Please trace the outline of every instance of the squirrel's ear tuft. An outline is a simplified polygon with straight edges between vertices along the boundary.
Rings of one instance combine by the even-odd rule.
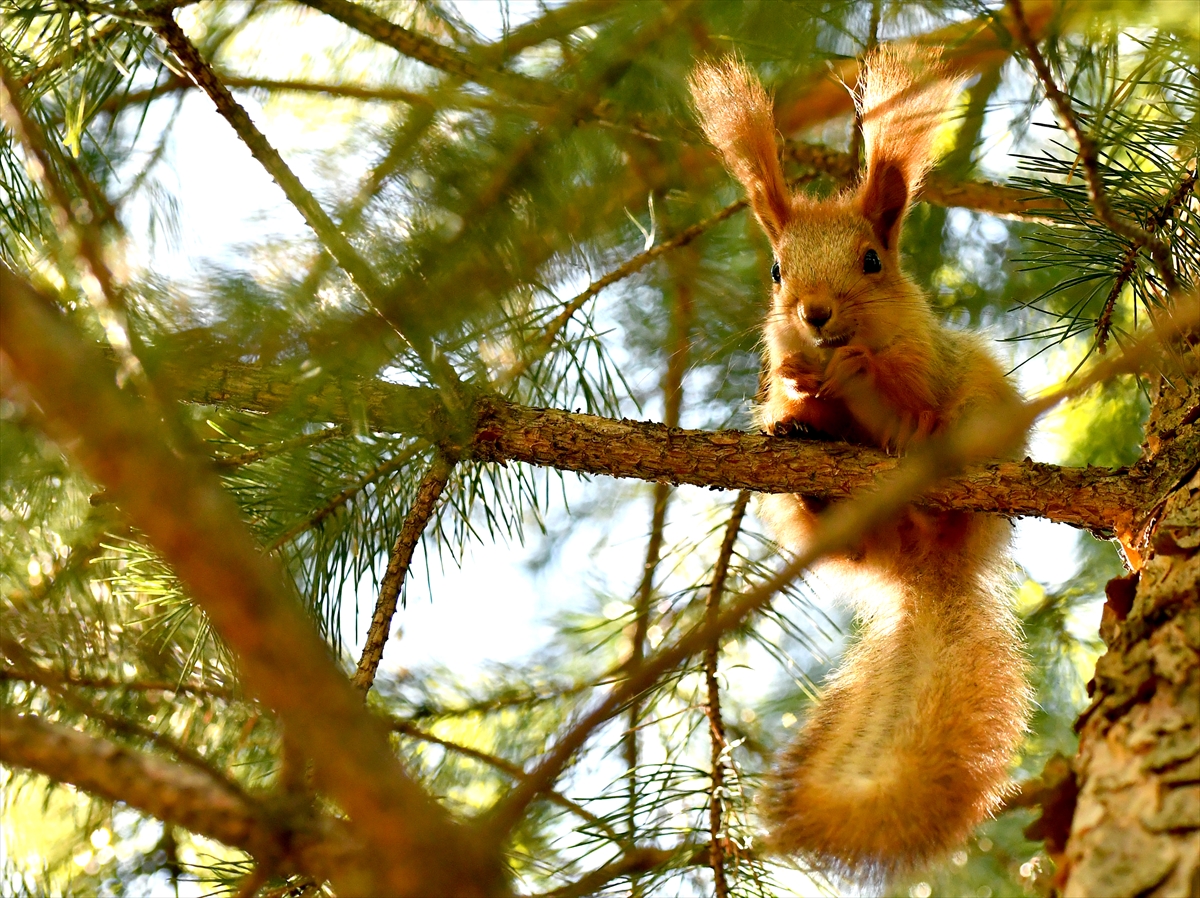
[[[775,144],[775,129],[772,102],[756,76],[743,64],[733,57],[728,57],[718,63],[701,63],[692,73],[689,83],[701,126],[707,138],[722,154],[728,168],[745,188],[751,206],[772,243],[778,239],[791,216],[791,197],[785,184]]]
[[[895,245],[904,214],[932,164],[931,153],[934,135],[953,97],[960,87],[960,81],[948,72],[934,50],[913,45],[900,48],[883,44],[866,59],[859,92],[867,170],[857,195],[862,214],[869,220],[876,235],[885,248]]]

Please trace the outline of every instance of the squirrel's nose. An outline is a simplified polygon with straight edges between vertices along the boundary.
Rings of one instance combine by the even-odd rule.
[[[832,311],[830,307],[818,303],[810,304],[806,303],[803,308],[802,315],[806,323],[815,329],[819,329],[828,322],[832,315]]]

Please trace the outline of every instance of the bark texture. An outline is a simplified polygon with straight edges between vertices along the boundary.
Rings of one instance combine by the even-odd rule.
[[[1161,387],[1148,428],[1145,452],[1135,470],[1152,471],[1173,484],[1164,500],[1143,504],[1141,527],[1122,537],[1134,574],[1110,582],[1101,631],[1109,649],[1097,664],[1091,705],[1078,722],[1081,740],[1076,764],[1078,793],[1060,877],[1065,895],[1080,898],[1099,896],[1200,896],[1200,378],[1196,346],[1189,349],[1191,378],[1180,377]]]

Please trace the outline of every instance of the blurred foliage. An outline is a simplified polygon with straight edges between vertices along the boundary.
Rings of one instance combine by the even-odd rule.
[[[881,39],[901,38],[972,18],[991,30],[999,4],[982,0],[633,3],[367,2],[360,4],[471,62],[477,79],[430,68],[295,2],[180,3],[176,18],[387,288],[366,298],[281,200],[240,222],[239,190],[262,198],[225,123],[179,73],[135,1],[0,0],[0,60],[25,88],[22,103],[47,139],[53,175],[88,212],[117,274],[128,325],[148,371],[167,364],[200,381],[235,361],[271,366],[297,387],[297,401],[269,415],[194,405],[178,425],[209,452],[258,537],[282,556],[320,631],[350,668],[363,624],[346,602],[367,610],[433,449],[425,437],[310,420],[303,397],[331,383],[351,399],[359,377],[447,388],[430,359],[446,359],[468,393],[495,388],[517,402],[613,416],[660,416],[681,303],[689,304],[682,424],[693,427],[748,427],[760,370],[756,350],[771,257],[755,222],[740,212],[584,301],[559,331],[546,330],[589,283],[741,198],[701,138],[688,107],[686,76],[697,57],[738,51],[781,97],[834,60],[863,52],[877,12]],[[163,563],[41,430],[37,410],[8,385],[0,402],[0,595],[4,702],[149,751],[198,757],[215,773],[256,792],[275,788],[280,772],[279,732],[267,712],[238,692],[236,665]],[[543,469],[466,463],[456,467],[405,590],[440,601],[438,570],[468,562],[472,545],[528,543],[530,589],[541,592],[555,636],[533,657],[468,673],[434,665],[382,669],[369,705],[392,721],[397,747],[432,791],[465,817],[489,807],[611,679],[630,649],[651,487],[590,480]],[[1006,339],[1009,361],[1036,387],[1066,376],[1096,349],[1096,329],[1112,296],[1111,340],[1118,343],[1162,303],[1154,267],[1091,219],[1075,156],[1021,61],[1012,59],[974,80],[944,141],[946,177],[1003,179],[1065,206],[1038,222],[1005,220],[970,210],[918,205],[907,224],[904,250],[909,268],[946,319]],[[666,677],[638,708],[639,762],[631,771],[622,752],[627,716],[598,731],[550,799],[536,804],[508,846],[520,890],[540,893],[577,881],[634,843],[675,850],[655,871],[613,879],[588,894],[709,893],[712,874],[688,861],[708,838],[709,740],[701,672],[692,665]],[[1176,195],[1200,144],[1200,15],[1190,3],[1157,3],[1095,2],[1051,35],[1046,52],[1102,151],[1102,174],[1117,211],[1169,233],[1182,279],[1195,280],[1200,260],[1196,198]],[[837,659],[849,625],[818,575],[723,641],[720,672],[730,742],[725,807],[732,895],[830,894],[839,886],[759,854],[754,787]],[[4,894],[198,894],[228,888],[248,869],[243,857],[37,777],[10,770],[4,783]],[[1120,568],[1111,545],[1084,540],[1053,583],[1023,577],[1018,592],[1040,706],[1016,775],[1035,776],[1053,752],[1073,752],[1072,721],[1085,703],[1104,581]],[[83,329],[101,336],[72,247],[56,229],[44,186],[12,133],[0,131],[0,257],[50,290]],[[650,650],[699,618],[732,497],[682,489],[674,493],[645,625]],[[1044,892],[1052,864],[1020,834],[1030,815],[1018,810],[983,826],[967,846],[903,887],[912,895],[1017,895]],[[1143,385],[1125,380],[1091,392],[1053,420],[1048,440],[1061,464],[1125,465],[1136,459],[1147,405]],[[729,590],[764,579],[779,554],[751,521],[737,542]],[[849,147],[846,116],[793,138]],[[194,211],[197,192],[227,198],[223,218]],[[472,621],[447,618],[446,641],[465,639]],[[829,192],[842,184],[819,176],[809,189]]]

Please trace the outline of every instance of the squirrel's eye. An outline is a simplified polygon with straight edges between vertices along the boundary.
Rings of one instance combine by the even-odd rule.
[[[863,272],[867,274],[879,273],[882,269],[881,261],[875,249],[868,249],[864,255],[863,264]]]
[[[775,261],[772,266],[771,271],[771,276],[775,284],[781,284],[781,271],[779,262]]]

